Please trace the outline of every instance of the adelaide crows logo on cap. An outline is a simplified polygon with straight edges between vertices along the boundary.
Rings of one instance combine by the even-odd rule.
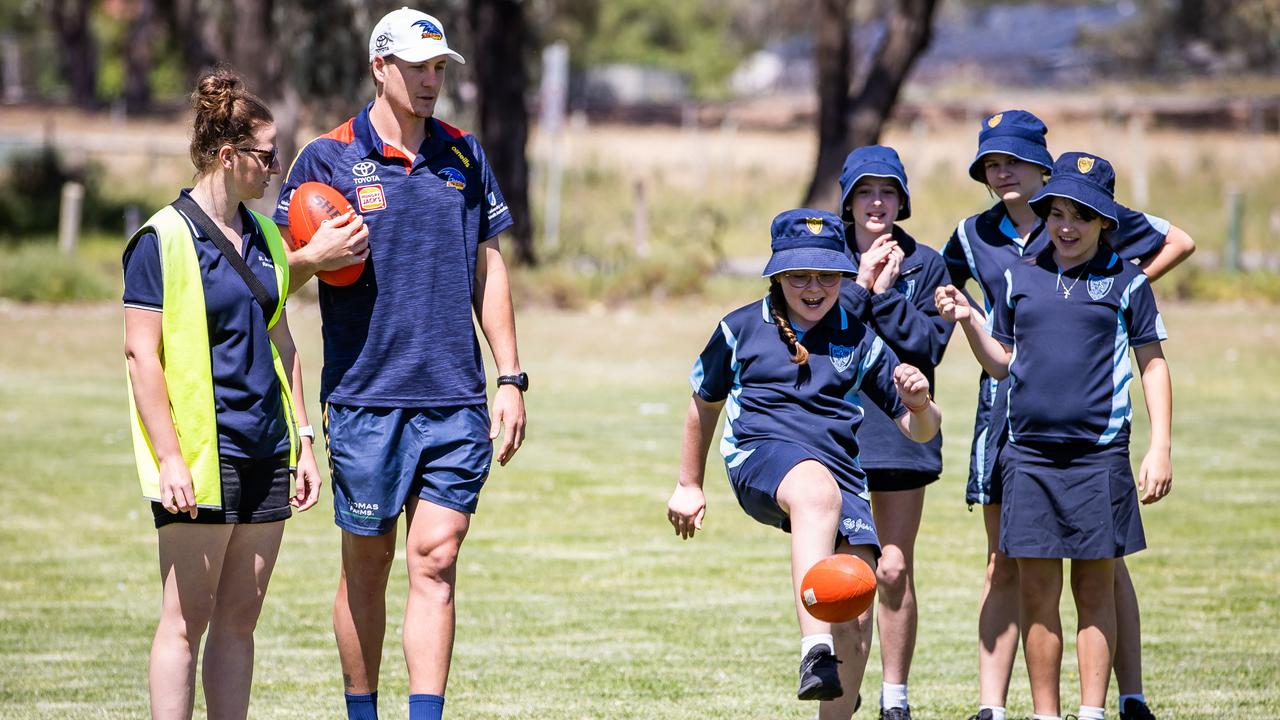
[[[1082,156],[1077,159],[1077,167],[1082,174],[1088,174],[1095,164],[1095,159],[1092,157],[1086,156]]]
[[[452,167],[446,166],[437,173],[444,181],[447,186],[462,191],[466,186],[465,176],[458,170]]]
[[[428,20],[422,19],[413,23],[413,27],[419,27],[423,29],[421,35],[422,39],[443,40],[443,33],[438,27]]]
[[[811,217],[805,219],[806,227],[811,233],[816,235],[821,233],[824,226],[822,218]]]
[[[849,368],[852,363],[854,347],[833,344],[829,344],[829,357],[835,369],[838,373],[843,372]]]
[[[1113,286],[1114,279],[1111,277],[1102,277],[1094,275],[1090,275],[1087,282],[1088,291],[1090,298],[1096,301],[1101,299],[1107,295]]]
[[[999,125],[1003,117],[1003,113],[997,113],[988,119],[987,124],[989,128],[994,128]]]

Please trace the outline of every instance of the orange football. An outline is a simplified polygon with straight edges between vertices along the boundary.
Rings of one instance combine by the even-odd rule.
[[[801,596],[807,610],[814,617],[825,622],[834,623],[848,622],[858,617],[870,607],[876,590],[876,581],[874,572],[866,562],[855,556],[843,554],[834,554],[817,562],[806,573],[802,581]]]
[[[344,196],[335,189],[322,183],[313,181],[301,184],[293,193],[288,213],[290,233],[296,249],[306,245],[324,221],[337,218],[353,209]],[[318,272],[317,276],[329,285],[344,286],[354,284],[364,272],[364,262],[336,270]]]

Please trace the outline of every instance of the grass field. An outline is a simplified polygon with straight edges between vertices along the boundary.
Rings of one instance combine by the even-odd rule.
[[[807,719],[815,708],[793,700],[798,638],[789,592],[784,536],[747,519],[731,496],[717,457],[711,461],[706,532],[688,543],[675,538],[665,520],[664,502],[674,482],[689,363],[719,316],[738,303],[644,306],[609,314],[524,308],[520,318],[522,360],[532,376],[529,442],[510,467],[494,472],[462,555],[459,637],[449,692],[449,718]],[[0,305],[0,718],[138,718],[146,715],[146,662],[159,600],[154,531],[133,477],[127,427],[119,310],[109,305],[48,307]],[[1148,695],[1162,718],[1280,717],[1280,505],[1274,468],[1280,460],[1279,320],[1269,308],[1173,304],[1165,309],[1175,390],[1175,492],[1144,513],[1150,547],[1130,564],[1143,602]],[[939,373],[939,396],[945,415],[947,473],[929,494],[917,558],[922,627],[910,689],[917,719],[967,718],[976,702],[976,608],[983,568],[982,520],[961,501],[976,366],[959,340]],[[335,718],[341,715],[341,687],[328,616],[339,563],[328,487],[320,507],[290,522],[259,630],[253,718]],[[405,591],[402,562],[393,571],[382,693],[383,717],[404,717],[407,690],[397,635]],[[300,303],[292,318],[312,379],[319,368],[318,315]],[[1019,660],[1010,703],[1011,715],[1031,714],[1025,673]],[[1070,643],[1062,693],[1070,711],[1078,694]],[[863,692],[874,706],[879,684],[878,655],[873,654]],[[1144,425],[1136,430],[1135,459],[1146,449]],[[1064,602],[1065,626],[1074,628],[1074,614]]]

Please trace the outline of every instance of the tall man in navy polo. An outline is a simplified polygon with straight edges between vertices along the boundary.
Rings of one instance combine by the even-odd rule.
[[[385,629],[385,589],[396,544],[395,529],[402,509],[408,519],[406,556],[410,582],[403,637],[409,675],[411,720],[441,718],[453,642],[455,563],[490,464],[493,438],[504,435],[497,459],[504,465],[518,449],[524,437],[526,376],[519,366],[508,277],[496,237],[513,222],[476,138],[433,117],[449,61],[465,62],[447,43],[440,21],[406,7],[382,17],[370,37],[370,67],[376,88],[375,99],[360,114],[303,147],[283,186],[275,220],[284,225],[293,191],[306,180],[329,184],[345,195],[368,228],[366,243],[359,219],[339,219],[344,230],[290,254],[291,272],[300,284],[315,273],[365,262],[359,279],[349,286],[320,285],[325,361],[321,387],[335,491],[335,521],[343,529],[343,570],[334,607],[334,625],[343,672],[349,719],[376,719],[378,674]],[[473,311],[490,346],[500,375],[490,420],[480,349],[472,320]]]

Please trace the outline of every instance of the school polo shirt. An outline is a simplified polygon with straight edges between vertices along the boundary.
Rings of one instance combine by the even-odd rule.
[[[1060,273],[1050,248],[1007,269],[1003,300],[996,304],[991,319],[991,336],[1013,349],[1008,398],[1008,421],[1011,441],[1048,443],[1087,442],[1107,446],[1128,430],[1133,412],[1128,390],[1133,377],[1128,349],[1164,340],[1167,335],[1145,273],[1113,252],[1102,247],[1092,260]],[[1069,297],[1064,298],[1063,287],[1070,288]]]
[[[253,293],[210,238],[183,215],[192,232],[202,277],[211,354],[211,366],[220,456],[254,459],[273,457],[289,451],[289,439],[278,376],[275,371],[267,324],[268,320]],[[124,306],[163,311],[164,299],[159,240],[154,231],[141,234],[124,252]],[[279,300],[274,265],[264,237],[253,216],[241,205],[240,210],[243,233],[241,240],[245,261],[266,289],[274,306]]]
[[[856,318],[867,323],[876,335],[885,341],[899,360],[919,368],[929,381],[931,390],[936,390],[935,368],[940,362],[954,326],[941,318],[934,303],[934,289],[949,282],[946,265],[938,252],[919,243],[896,224],[892,229],[893,237],[904,253],[897,282],[885,292],[873,295],[851,280],[846,280],[841,292],[841,304]],[[927,443],[918,443],[903,435],[896,423],[862,392],[857,397],[866,415],[858,433],[862,467],[868,469],[896,469],[938,473],[942,471],[941,432]],[[851,236],[846,251],[856,267],[861,257]]]
[[[974,279],[982,291],[986,310],[990,312],[1002,284],[1004,270],[1020,257],[1037,255],[1051,244],[1042,221],[1032,233],[1028,242],[1024,245],[1002,202],[997,202],[994,206],[982,213],[967,218],[959,224],[944,248],[943,255],[953,284],[961,290],[970,279]],[[1163,218],[1132,210],[1117,203],[1118,227],[1111,232],[1107,242],[1123,260],[1142,262],[1153,256],[1162,248],[1171,225]]]
[[[772,317],[768,297],[733,311],[723,318],[696,362],[689,380],[696,395],[710,403],[726,401],[726,423],[720,447],[728,467],[738,467],[754,450],[753,444],[763,440],[786,440],[810,450],[837,476],[865,487],[865,475],[858,461],[859,446],[855,436],[864,412],[853,400],[861,389],[891,417],[899,417],[907,411],[898,398],[892,375],[898,362],[891,349],[866,326],[850,317],[842,307],[835,308],[809,331],[797,334],[810,354],[807,365],[795,365]]]
[[[496,236],[513,223],[480,144],[473,136],[433,118],[427,119],[427,135],[414,158],[407,157],[381,140],[369,119],[370,105],[358,115],[304,147],[288,173],[274,216],[277,223],[286,226],[292,192],[305,181],[317,181],[334,187],[348,199],[369,227],[370,256],[360,280],[346,287],[319,284],[325,359],[321,383],[321,401],[369,407],[438,407],[480,404],[486,401],[484,370],[472,318],[476,258],[479,244]]]

